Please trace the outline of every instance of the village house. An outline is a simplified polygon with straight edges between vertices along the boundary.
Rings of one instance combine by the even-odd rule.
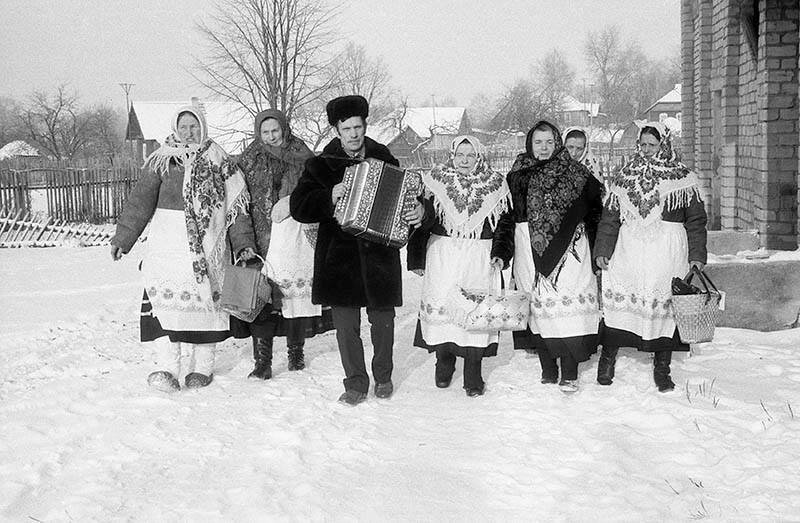
[[[231,102],[203,102],[194,97],[189,101],[137,101],[132,103],[129,112],[125,144],[129,154],[135,158],[145,158],[160,146],[164,139],[171,134],[171,119],[177,110],[186,105],[197,105],[201,107],[206,117],[209,136],[230,154],[239,154],[253,137],[253,117],[238,104]]]
[[[386,144],[394,156],[404,165],[427,163],[434,160],[439,161],[446,160],[451,141],[457,136],[472,133],[471,124],[465,107],[400,107],[368,127],[367,135],[381,143]]]

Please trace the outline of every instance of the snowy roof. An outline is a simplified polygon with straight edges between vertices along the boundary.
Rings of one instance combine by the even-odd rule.
[[[591,117],[597,117],[599,112],[600,104],[596,103],[582,102],[573,97],[568,95],[563,98],[562,112],[576,112],[583,111],[590,112]]]
[[[398,135],[400,131],[399,121],[402,120],[402,128],[409,127],[419,136],[424,139],[430,138],[432,134],[456,134],[459,130],[466,111],[465,107],[409,107],[396,109],[371,126],[373,130],[367,134],[382,143],[388,143]]]
[[[24,156],[41,156],[37,149],[26,142],[21,140],[17,140],[9,143],[0,148],[0,160],[3,160],[15,157]]]
[[[230,102],[210,102],[201,102],[209,128],[208,132],[209,136],[229,153],[233,154],[241,152],[245,143],[252,137],[253,121],[253,116],[238,104]],[[171,119],[177,110],[186,105],[191,105],[191,101],[138,101],[133,103],[140,127],[145,140],[155,140],[160,143],[171,133]]]
[[[675,84],[674,88],[667,93],[650,106],[645,112],[646,113],[650,111],[655,107],[660,104],[681,104],[682,100],[681,95],[681,85],[683,85],[679,83]]]

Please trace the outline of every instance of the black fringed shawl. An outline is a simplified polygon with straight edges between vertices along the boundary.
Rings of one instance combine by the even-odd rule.
[[[536,124],[528,133],[526,140],[526,152],[518,156],[507,177],[512,196],[517,222],[527,221],[529,227],[532,253],[537,272],[545,277],[549,277],[557,267],[571,244],[578,225],[584,222],[591,246],[594,240],[602,208],[602,186],[585,166],[572,159],[564,147],[558,129],[548,122],[543,121]],[[555,141],[555,150],[549,159],[539,160],[534,157],[532,147],[533,130],[541,124],[548,126],[552,130]]]

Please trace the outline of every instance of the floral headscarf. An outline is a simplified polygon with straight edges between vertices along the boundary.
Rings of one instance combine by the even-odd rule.
[[[303,141],[293,135],[282,112],[271,108],[257,114],[254,123],[255,138],[240,156],[239,164],[244,174],[251,197],[251,212],[256,235],[257,250],[262,256],[266,256],[270,241],[272,224],[271,213],[273,206],[282,198],[289,195],[295,188],[302,174],[305,162],[314,155]],[[278,147],[267,145],[261,140],[260,131],[263,121],[269,118],[277,119],[283,131],[283,143]]]
[[[227,260],[227,230],[241,211],[246,214],[249,197],[242,174],[223,149],[207,136],[207,125],[201,109],[195,106],[185,106],[177,110],[172,120],[173,134],[166,138],[165,143],[146,159],[144,166],[152,169],[163,177],[167,174],[171,165],[176,165],[184,168],[183,185],[184,210],[190,253],[193,258],[193,270],[197,283],[208,283],[200,287],[204,297],[209,299],[208,303],[217,303]],[[178,118],[184,113],[191,113],[201,124],[201,143],[197,144],[181,142],[177,129]]]
[[[503,175],[491,169],[485,159],[485,149],[478,139],[472,136],[462,135],[453,140],[450,147],[450,159],[444,164],[435,166],[431,171],[423,174],[422,179],[428,193],[432,194],[437,215],[448,234],[453,237],[476,238],[480,236],[484,223],[488,218],[491,228],[495,227],[499,216],[510,208],[510,191]],[[456,150],[463,143],[469,143],[474,149],[477,156],[477,162],[471,172],[465,175],[461,173],[455,168],[453,160]]]
[[[696,173],[679,161],[673,148],[671,131],[658,122],[636,122],[640,127],[639,140],[645,127],[654,127],[662,136],[658,152],[650,157],[645,156],[637,142],[637,152],[633,159],[621,169],[608,177],[608,193],[605,204],[610,208],[619,208],[622,221],[636,221],[644,225],[648,225],[659,219],[663,210],[672,210],[687,207],[694,197],[702,201]]]

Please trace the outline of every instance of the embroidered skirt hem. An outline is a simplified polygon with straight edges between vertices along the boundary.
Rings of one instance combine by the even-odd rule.
[[[169,337],[170,341],[197,344],[217,343],[223,341],[231,336],[231,332],[227,330],[221,331],[169,330],[162,327],[161,323],[153,313],[151,304],[145,289],[143,293],[140,320],[140,342],[150,342],[165,336]]]
[[[498,343],[494,342],[485,347],[464,347],[452,342],[447,342],[436,344],[428,344],[424,339],[419,320],[417,323],[413,345],[426,350],[430,353],[442,349],[446,350],[459,357],[465,358],[492,357],[497,355]]]

